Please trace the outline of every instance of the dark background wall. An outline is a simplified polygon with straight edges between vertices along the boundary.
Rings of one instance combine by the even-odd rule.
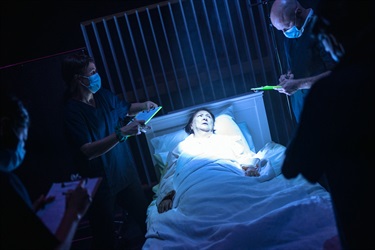
[[[0,15],[1,19],[0,26],[1,41],[0,46],[1,50],[0,55],[0,68],[5,66],[52,55],[79,48],[85,46],[80,26],[80,22],[148,5],[163,1],[161,0],[116,0],[76,1],[8,1],[0,1]]]
[[[0,68],[9,65],[40,58],[76,49],[85,46],[79,23],[96,18],[161,2],[165,2],[162,0],[107,0],[85,1],[31,1],[7,0],[5,1],[0,1],[0,32],[1,36],[0,51]],[[320,1],[314,0],[299,0],[305,7],[313,7]],[[253,0],[242,0],[250,4],[265,3],[270,7],[273,1]]]

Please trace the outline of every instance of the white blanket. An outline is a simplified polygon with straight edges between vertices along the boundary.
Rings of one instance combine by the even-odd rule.
[[[146,235],[147,239],[143,249],[286,249],[323,249],[324,242],[337,234],[335,222],[329,194],[319,184],[311,184],[301,177],[290,180],[285,179],[275,167],[269,166],[261,173],[269,178],[243,176],[243,172],[231,161],[216,159],[202,155],[195,157],[181,155],[177,162],[174,176],[171,180],[176,191],[172,209],[159,215],[154,200],[151,204],[148,211],[148,231]]]

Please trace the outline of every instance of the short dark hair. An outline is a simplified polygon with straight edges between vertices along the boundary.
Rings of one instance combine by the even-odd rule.
[[[69,55],[64,58],[62,65],[61,71],[63,80],[68,84],[74,79],[75,75],[80,74],[82,74],[84,70],[88,67],[89,63],[93,62],[94,64],[94,59],[91,57],[83,53],[77,53],[75,54]]]
[[[61,71],[62,77],[66,84],[67,85],[67,89],[65,94],[65,98],[68,100],[72,93],[74,93],[77,87],[77,86],[73,84],[73,81],[76,76],[77,75],[81,75],[87,67],[88,67],[89,63],[95,63],[94,59],[91,57],[81,52],[79,53],[78,53],[66,56],[63,60]]]
[[[211,116],[213,120],[214,123],[215,121],[215,117],[213,113],[207,108],[201,108],[197,109],[191,114],[187,124],[185,125],[184,129],[187,134],[191,134],[194,133],[192,129],[191,130],[191,125],[196,114],[201,111],[207,111]]]

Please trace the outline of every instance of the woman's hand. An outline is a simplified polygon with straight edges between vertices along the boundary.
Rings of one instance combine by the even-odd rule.
[[[120,130],[121,130],[121,132],[124,136],[129,135],[137,135],[141,134],[141,131],[144,126],[145,120],[139,120],[135,119],[127,125],[122,127]]]
[[[162,200],[158,206],[158,212],[161,213],[165,212],[171,209],[172,208],[173,200],[169,199],[166,199]]]
[[[173,204],[173,200],[175,195],[175,191],[173,190],[167,194],[159,204],[157,207],[158,208],[158,212],[161,213],[165,212],[171,209]]]
[[[158,107],[159,106],[155,103],[151,101],[147,101],[145,102],[144,103],[145,111],[150,111],[150,110]]]
[[[92,199],[88,192],[88,190],[83,186],[85,186],[84,181],[86,180],[81,180],[77,186],[74,190],[69,190],[67,194],[66,195],[66,213],[71,213],[76,214],[78,220],[79,220],[84,216],[88,209],[92,201]]]
[[[144,102],[132,103],[128,111],[128,115],[130,116],[134,116],[138,113],[143,111],[147,111],[147,112],[158,107],[159,106],[155,103],[151,101],[146,101]]]
[[[257,166],[249,166],[245,171],[245,175],[247,176],[256,177],[260,176],[259,169],[259,167]]]
[[[256,177],[260,176],[260,172],[259,174],[260,169],[259,164],[262,161],[258,158],[254,158],[251,163],[247,165],[243,164],[241,166],[242,168],[245,172],[245,176],[251,176]]]

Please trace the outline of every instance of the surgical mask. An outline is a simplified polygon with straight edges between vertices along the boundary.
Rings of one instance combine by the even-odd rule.
[[[283,32],[286,37],[291,39],[295,38],[299,38],[303,34],[305,26],[306,26],[308,19],[312,16],[313,12],[312,9],[309,13],[309,15],[307,16],[303,25],[299,30],[295,25],[291,28]]]
[[[296,26],[293,26],[293,27],[289,29],[286,31],[284,31],[284,35],[288,38],[299,38],[302,34],[304,30],[302,26],[301,30],[299,30]]]
[[[1,171],[8,172],[10,172],[14,170],[20,166],[23,161],[25,157],[26,151],[24,148],[23,143],[20,139],[19,141],[16,149],[10,150],[4,150],[0,152],[1,158],[0,167]]]
[[[93,93],[94,95],[101,87],[101,79],[98,73],[95,73],[95,74],[88,77],[86,76],[81,76],[88,79],[89,81],[89,86],[87,86],[82,83],[81,84],[89,89],[89,91]]]

